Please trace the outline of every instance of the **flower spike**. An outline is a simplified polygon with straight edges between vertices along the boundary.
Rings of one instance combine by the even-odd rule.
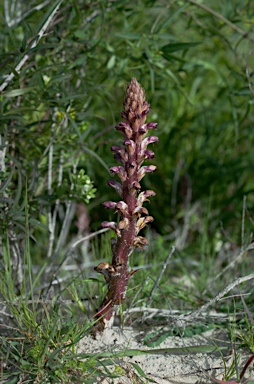
[[[124,121],[121,122],[114,128],[122,134],[124,139],[123,146],[117,145],[112,146],[111,149],[114,153],[115,160],[119,161],[121,165],[114,166],[110,168],[110,174],[117,175],[120,179],[120,183],[111,178],[107,183],[114,188],[121,197],[119,202],[108,201],[102,204],[105,208],[114,209],[120,218],[119,222],[103,222],[102,227],[112,229],[116,232],[117,239],[113,239],[112,246],[113,255],[111,264],[107,263],[102,263],[94,270],[103,274],[108,286],[108,291],[100,307],[95,316],[98,320],[95,326],[95,331],[102,332],[106,325],[110,323],[116,311],[117,306],[123,302],[125,297],[128,281],[135,271],[129,271],[128,264],[130,255],[136,247],[141,248],[149,243],[146,238],[138,235],[141,230],[149,223],[153,221],[153,217],[149,215],[148,209],[142,206],[144,202],[149,201],[148,198],[154,196],[155,192],[151,190],[141,192],[141,186],[140,182],[146,173],[156,171],[156,165],[148,165],[142,166],[143,162],[154,158],[154,152],[146,147],[149,145],[158,142],[157,136],[150,136],[146,137],[149,131],[157,129],[157,123],[151,122],[146,123],[146,118],[150,110],[150,104],[146,101],[145,94],[143,89],[134,77],[127,87],[124,103],[124,110],[121,114]]]

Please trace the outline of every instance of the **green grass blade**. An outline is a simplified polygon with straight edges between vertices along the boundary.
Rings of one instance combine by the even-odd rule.
[[[147,350],[129,349],[121,351],[106,351],[101,353],[96,356],[95,354],[91,353],[85,354],[87,353],[82,353],[77,355],[77,357],[87,358],[94,357],[100,358],[115,357],[113,358],[140,356],[140,355],[153,354],[187,354],[194,353],[192,354],[199,353],[210,353],[218,351],[227,349],[227,347],[220,347],[209,345],[198,345],[200,346],[179,347],[169,348],[151,349]]]

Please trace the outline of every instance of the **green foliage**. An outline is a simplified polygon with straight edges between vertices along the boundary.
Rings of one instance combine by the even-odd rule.
[[[15,293],[16,289],[12,271],[10,250],[4,244],[4,267],[0,271],[0,282],[1,306],[4,302],[4,310],[0,313],[7,316],[8,322],[1,323],[1,354],[3,366],[0,375],[1,381],[15,384],[19,382],[21,377],[25,380],[36,383],[49,383],[94,382],[94,377],[106,376],[110,377],[107,366],[114,364],[113,360],[100,359],[100,355],[92,354],[88,357],[81,357],[77,348],[79,340],[90,332],[93,323],[85,318],[79,321],[80,314],[75,316],[74,305],[78,304],[82,312],[86,312],[84,305],[80,298],[82,294],[78,290],[78,286],[82,283],[84,291],[89,290],[83,286],[92,282],[88,280],[84,281],[75,280],[70,283],[66,290],[62,290],[61,295],[54,294],[53,300],[39,299],[34,297],[38,288],[39,279],[42,274],[42,269],[34,278],[30,263],[24,273],[24,281],[28,281],[31,285],[30,291],[21,295]],[[112,375],[112,377],[122,376],[122,371],[116,369]],[[69,291],[73,300],[66,300]]]
[[[245,313],[244,319],[239,322],[238,324],[234,323],[230,324],[230,331],[233,339],[239,340],[242,342],[242,346],[246,347],[246,345],[253,354],[254,352],[254,321],[253,316],[250,311],[245,302],[243,297],[241,297]]]
[[[207,326],[199,324],[184,328],[183,330],[166,330],[164,326],[163,329],[158,329],[155,331],[147,334],[144,338],[144,342],[146,346],[151,347],[156,347],[160,345],[167,338],[171,336],[191,337],[197,334],[200,334],[204,332],[213,328],[212,326]]]
[[[1,292],[17,322],[14,327],[18,337],[24,337],[29,353],[24,359],[22,342],[4,339],[9,360],[21,363],[22,370],[34,372],[39,366],[42,374],[45,361],[57,363],[54,380],[63,380],[64,373],[95,369],[92,363],[73,367],[71,345],[65,361],[61,349],[61,328],[65,315],[53,310],[42,325],[38,319],[36,306],[16,301],[20,294],[33,299],[33,294],[40,295],[42,281],[50,284],[56,270],[48,274],[46,266],[58,266],[57,274],[66,277],[60,267],[70,255],[70,244],[78,232],[81,237],[86,231],[76,224],[78,204],[85,204],[86,213],[82,212],[82,218],[93,217],[89,228],[97,231],[102,221],[108,220],[108,212],[101,208],[101,202],[113,199],[111,188],[107,188],[108,168],[113,162],[110,146],[121,142],[113,127],[121,119],[119,114],[126,84],[135,76],[147,92],[147,99],[151,106],[150,120],[159,122],[155,160],[159,171],[144,178],[144,188],[155,190],[156,196],[148,208],[154,219],[154,229],[159,235],[151,238],[149,251],[135,254],[132,260],[134,267],[148,265],[133,275],[131,290],[127,294],[127,302],[133,304],[146,303],[157,276],[172,244],[177,242],[177,251],[153,298],[152,305],[185,309],[195,307],[216,293],[220,287],[254,267],[248,252],[220,278],[216,277],[232,262],[232,255],[252,241],[254,200],[253,155],[254,138],[253,87],[253,8],[250,1],[162,1],[140,0],[135,2],[115,1],[68,0],[56,2],[32,0],[28,2],[9,0],[1,3],[0,68],[0,87],[7,82],[0,95],[0,225],[2,230],[1,257]],[[110,251],[107,236],[92,244],[94,257],[109,260]],[[68,292],[83,315],[86,311],[78,295],[86,289],[67,278]],[[34,282],[32,269],[30,276],[23,273],[30,263],[43,266]],[[239,337],[253,332],[250,322],[241,327]],[[78,334],[72,318],[68,324],[67,335]],[[243,227],[241,231],[243,196],[247,196]],[[87,290],[91,298],[96,290],[89,280]],[[253,338],[242,338],[242,342],[253,348]],[[39,38],[42,27],[50,20],[50,24]],[[253,312],[253,303],[247,298],[249,308]],[[77,278],[85,282],[86,275]],[[51,349],[58,352],[52,358]],[[220,311],[227,309],[220,303]]]
[[[50,8],[47,4],[37,11],[37,1],[30,2],[29,9],[20,3],[20,16],[16,18],[11,7],[2,26],[1,59],[7,65],[1,67],[2,79],[16,66],[25,54],[30,57],[19,73],[14,70],[15,76],[2,95],[2,116],[4,131],[8,134],[9,142],[20,142],[19,151],[14,150],[14,160],[19,160],[22,171],[27,170],[30,179],[31,171],[37,168],[44,176],[40,183],[45,182],[45,157],[50,140],[54,141],[54,164],[57,170],[61,150],[65,151],[65,162],[70,164],[81,158],[81,169],[86,162],[86,171],[93,176],[98,191],[99,201],[93,205],[95,221],[92,225],[96,228],[106,215],[98,203],[109,198],[110,190],[105,187],[107,175],[97,162],[103,159],[108,164],[113,163],[109,148],[116,134],[111,127],[119,118],[120,103],[126,83],[135,76],[146,90],[148,99],[152,106],[153,115],[151,119],[158,120],[160,141],[156,156],[158,172],[144,181],[147,187],[161,185],[157,193],[156,210],[151,203],[151,213],[155,218],[155,227],[165,234],[181,224],[181,219],[175,221],[176,214],[186,209],[187,190],[192,191],[192,202],[201,201],[203,206],[213,190],[212,205],[215,226],[220,220],[228,229],[239,218],[243,194],[247,194],[249,209],[253,206],[252,160],[251,156],[253,113],[252,96],[244,70],[248,64],[250,73],[254,55],[249,56],[249,45],[253,41],[252,14],[248,4],[220,4],[217,0],[206,4],[189,1],[184,2],[177,1],[166,4],[142,0],[132,4],[120,1],[114,2],[102,1],[98,4],[91,1],[67,1],[59,9],[54,21],[55,28],[41,38],[36,48],[30,48],[46,16],[50,14]],[[195,237],[199,233],[195,225],[192,230]],[[57,127],[52,131],[52,124],[56,120]],[[229,229],[230,233],[237,235],[233,229]],[[84,120],[87,127],[83,131]],[[13,129],[6,129],[13,124]]]
[[[96,188],[93,187],[93,183],[89,177],[89,176],[85,175],[85,171],[83,169],[79,171],[78,175],[72,175],[72,180],[74,185],[73,188],[73,193],[72,198],[80,199],[81,198],[82,199],[88,204],[90,200],[91,199],[95,197]]]

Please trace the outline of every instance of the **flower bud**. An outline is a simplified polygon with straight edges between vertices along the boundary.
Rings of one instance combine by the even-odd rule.
[[[103,228],[109,228],[115,230],[117,226],[117,223],[116,222],[112,222],[104,221],[105,222],[101,222],[103,223],[101,224]]]
[[[119,145],[116,145],[111,147],[111,151],[117,152],[121,152],[124,148],[123,147]]]
[[[147,128],[150,129],[157,129],[158,123],[150,122],[146,124]]]
[[[133,241],[133,246],[141,248],[144,246],[142,245],[147,245],[148,243],[147,239],[143,237],[139,236],[137,236]]]
[[[137,168],[137,162],[135,161],[128,163],[127,166],[128,175],[129,177],[133,175]]]
[[[129,187],[129,192],[130,190],[131,195],[135,195],[137,191],[139,191],[141,188],[140,182],[139,184],[137,181],[135,181],[131,183]]]
[[[146,224],[153,221],[154,220],[152,216],[144,216],[146,217],[139,218],[136,225],[137,231],[137,233],[146,226]]]
[[[120,122],[118,126],[114,127],[119,131],[121,132],[128,138],[126,139],[130,139],[132,136],[132,130],[129,124],[122,122]]]
[[[149,113],[150,109],[150,104],[147,104],[146,107],[142,112],[142,116],[145,116]]]
[[[121,235],[120,231],[118,227],[118,224],[115,222],[111,222],[105,221],[100,225],[104,228],[106,228],[113,229],[116,233],[118,237],[121,237]]]
[[[123,188],[121,184],[115,180],[113,179],[109,179],[107,182],[110,187],[111,185],[122,198],[123,191]]]
[[[125,218],[118,223],[118,228],[121,230],[126,228],[126,226],[127,228],[129,224],[129,220],[126,218]]]
[[[117,205],[117,204],[116,202],[108,201],[101,204],[103,205],[103,206],[108,209],[115,209]]]
[[[116,173],[122,181],[125,181],[127,178],[127,174],[122,166],[115,166],[110,168],[110,172],[113,176]]]
[[[142,160],[147,159],[153,159],[154,157],[154,152],[150,150],[143,150],[145,151],[141,151],[141,158]]]
[[[138,206],[133,210],[132,215],[134,216],[135,214],[138,218],[141,214],[148,215],[148,211],[145,207],[139,206]]]
[[[158,142],[158,137],[154,136],[150,136],[144,139],[143,140],[141,144],[141,149],[144,150],[146,149],[149,144]]]
[[[150,190],[147,190],[142,192],[138,195],[137,202],[138,206],[142,206],[143,202],[148,201],[149,203],[149,199],[146,198],[151,196],[151,197],[156,195],[154,191]]]
[[[145,175],[145,173],[150,172],[154,172],[157,168],[156,166],[152,165],[147,165],[149,166],[144,166],[139,169],[138,174],[138,180],[140,181]]]
[[[128,159],[128,155],[126,149],[124,147],[117,145],[111,147],[111,151],[116,152],[114,156],[114,158],[122,163],[123,166]]]
[[[127,140],[123,143],[128,147],[128,151],[131,156],[134,154],[136,146],[134,141],[132,140]]]
[[[128,212],[128,205],[123,201],[118,201],[120,202],[116,203],[116,209],[122,212],[123,213]]]

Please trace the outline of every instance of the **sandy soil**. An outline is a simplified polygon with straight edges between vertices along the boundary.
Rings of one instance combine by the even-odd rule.
[[[147,378],[151,383],[166,384],[174,384],[178,383],[187,384],[204,384],[213,383],[211,377],[222,379],[224,371],[224,361],[229,368],[232,361],[233,357],[227,349],[223,352],[224,356],[217,352],[209,353],[169,353],[165,352],[155,353],[160,349],[165,348],[198,346],[203,345],[214,345],[216,338],[216,345],[221,345],[220,341],[222,336],[210,331],[200,335],[188,338],[174,337],[169,337],[158,346],[153,348],[154,352],[137,356],[129,356],[117,358],[111,368],[112,372],[122,372],[122,376],[113,380],[107,377],[95,379],[95,383],[109,384],[110,383],[119,384],[148,383]],[[119,328],[115,327],[112,329],[107,329],[102,336],[98,336],[96,340],[87,335],[80,343],[79,348],[79,353],[100,353],[104,351],[117,351],[134,349],[143,350],[151,350],[151,347],[147,347],[143,342],[146,331],[135,330],[131,328],[125,328],[123,331]],[[147,379],[141,377],[135,367],[136,363],[145,373]],[[240,372],[249,355],[242,355],[240,362]],[[251,374],[254,378],[254,371],[249,368],[244,378],[246,380]]]

